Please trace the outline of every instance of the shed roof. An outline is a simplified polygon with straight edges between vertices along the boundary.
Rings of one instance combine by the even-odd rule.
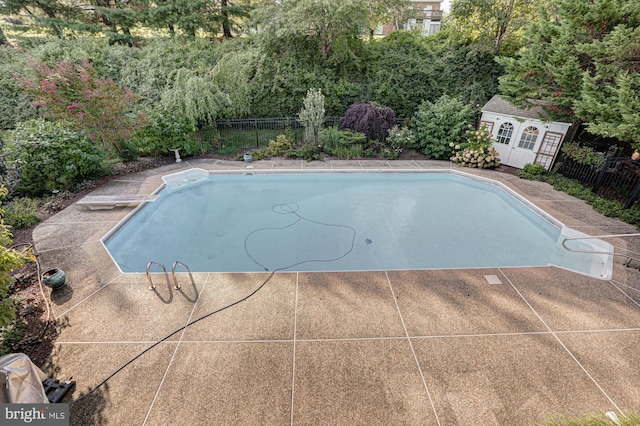
[[[494,95],[481,109],[482,112],[491,112],[505,115],[542,120],[543,121],[553,121],[540,105],[544,102],[543,101],[535,100],[530,100],[531,103],[538,104],[527,109],[518,107],[500,97],[499,95]]]

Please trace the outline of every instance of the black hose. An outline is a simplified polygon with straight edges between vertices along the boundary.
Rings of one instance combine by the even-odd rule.
[[[94,392],[118,373],[131,364],[143,355],[152,349],[176,334],[190,326],[200,321],[243,302],[251,297],[255,294],[270,281],[276,271],[273,271],[263,283],[250,293],[244,297],[224,307],[211,312],[194,320],[179,328],[147,348],[135,356],[112,373],[96,386],[89,391],[89,392],[70,402],[71,405],[85,398]]]
[[[248,233],[244,240],[245,254],[268,272],[268,268],[258,262],[249,252],[247,245],[247,241],[253,233],[263,230],[281,230],[289,228],[293,226],[297,223],[304,220],[309,222],[332,227],[342,227],[347,228],[353,231],[353,235],[350,248],[343,254],[335,258],[327,260],[317,260],[313,259],[301,261],[291,265],[273,270],[265,280],[256,288],[253,291],[242,298],[230,304],[206,314],[182,326],[136,355],[127,362],[122,365],[85,394],[70,402],[71,405],[80,401],[94,392],[102,386],[109,380],[149,351],[176,334],[184,330],[188,327],[198,322],[239,304],[245,301],[254,295],[259,291],[271,280],[275,273],[281,271],[309,262],[329,262],[336,261],[345,257],[353,251],[354,247],[356,232],[355,228],[347,225],[338,225],[319,222],[304,218],[297,213],[299,206],[295,203],[285,203],[272,206],[272,212],[280,214],[293,214],[298,217],[294,222],[286,226],[279,228],[260,228]]]

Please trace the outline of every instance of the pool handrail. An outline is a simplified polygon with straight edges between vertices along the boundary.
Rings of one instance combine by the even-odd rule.
[[[617,256],[622,256],[627,258],[627,260],[624,264],[625,266],[629,266],[629,264],[632,260],[640,262],[640,259],[634,257],[627,254],[606,251],[586,250],[574,249],[567,247],[566,242],[573,240],[601,239],[608,238],[616,238],[625,237],[640,236],[640,233],[633,233],[631,234],[611,234],[594,236],[578,237],[574,237],[564,238],[562,242],[563,248],[571,252],[581,253],[598,254],[610,255]]]
[[[176,261],[173,263],[172,270],[172,275],[174,283],[174,289],[177,289],[176,290],[181,288],[181,285],[179,284],[177,279],[175,269],[176,271],[176,266],[179,265],[183,266],[185,268],[189,275],[191,275],[191,272],[188,266],[184,263],[180,261]]]
[[[146,274],[149,284],[149,289],[153,290],[155,289],[155,285],[152,280],[151,277],[150,273],[150,269],[152,265],[160,266],[163,270],[166,277],[167,272],[166,267],[162,264],[154,261],[150,261],[147,266],[146,269]]]

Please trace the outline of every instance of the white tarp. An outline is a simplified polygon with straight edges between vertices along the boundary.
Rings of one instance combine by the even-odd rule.
[[[0,381],[4,395],[0,394],[0,402],[19,403],[50,403],[44,389],[42,383],[47,377],[30,359],[27,355],[20,353],[13,353],[0,358]],[[2,401],[3,397],[6,397],[6,401]]]

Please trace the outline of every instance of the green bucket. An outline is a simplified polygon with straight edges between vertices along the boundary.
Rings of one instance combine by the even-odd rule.
[[[42,274],[42,283],[54,290],[61,288],[65,284],[66,278],[64,271],[57,269],[51,269]]]

